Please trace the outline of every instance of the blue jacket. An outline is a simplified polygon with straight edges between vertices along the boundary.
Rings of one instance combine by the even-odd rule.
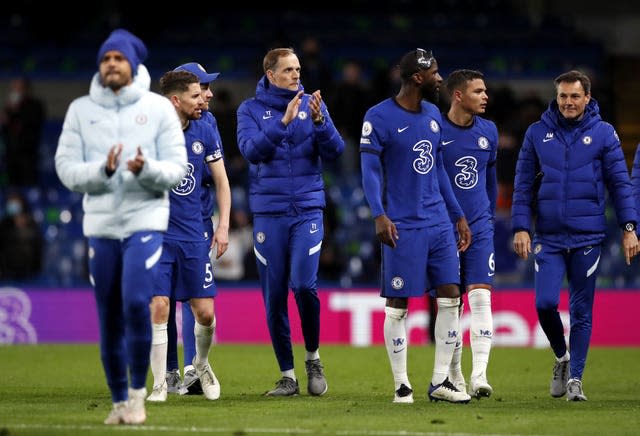
[[[334,160],[344,151],[344,141],[336,129],[323,102],[321,109],[326,121],[318,127],[311,120],[309,105],[311,95],[303,94],[297,117],[286,126],[281,121],[288,104],[297,92],[272,86],[264,75],[257,85],[255,97],[245,100],[239,107],[237,113],[237,138],[240,151],[249,164],[250,175],[249,200],[251,211],[255,214],[279,215],[296,214],[307,211],[325,208],[324,186],[322,174],[322,160]]]
[[[611,125],[601,119],[597,102],[592,98],[586,108],[583,118],[576,122],[567,121],[560,113],[556,101],[552,101],[539,121],[529,126],[517,161],[512,211],[512,231],[526,230],[531,232],[531,221],[535,214],[535,237],[542,242],[561,248],[574,248],[599,243],[604,239],[607,227],[605,213],[606,202],[605,185],[611,197],[620,226],[627,222],[636,222],[637,218],[628,170],[617,133]]]
[[[633,164],[632,169],[631,176],[636,209],[640,215],[640,142],[637,147]],[[637,229],[637,232],[640,236],[640,229]]]

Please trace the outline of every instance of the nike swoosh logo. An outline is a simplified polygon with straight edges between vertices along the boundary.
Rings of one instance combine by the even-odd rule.
[[[453,341],[445,341],[445,344],[448,345],[454,344],[458,341],[455,340]]]
[[[442,145],[445,146],[443,145],[447,145],[455,141],[456,140],[452,140],[448,141],[442,141]]]
[[[320,230],[318,229],[311,229],[310,232],[312,234],[317,232],[318,231]]]
[[[262,119],[263,117],[263,121],[264,120],[272,118],[274,116],[269,115],[271,116],[267,116],[263,115]]]
[[[584,251],[584,255],[588,255],[593,249],[593,247],[590,248]]]
[[[554,139],[555,138],[544,138],[543,141],[545,143],[550,141]]]
[[[405,128],[398,128],[397,131],[399,133],[401,133],[410,127],[408,126],[403,127]]]
[[[102,120],[90,120],[90,124],[92,125],[97,123],[101,121]]]
[[[212,283],[208,284],[206,284],[202,287],[205,289],[206,289],[212,286],[214,284]]]
[[[153,238],[153,235],[147,235],[140,238],[140,239],[142,243],[145,243],[149,241]]]
[[[493,272],[489,273],[488,272],[488,276],[493,276],[496,274]]]
[[[406,347],[398,350],[393,350],[393,353],[398,353],[403,351],[407,348]]]

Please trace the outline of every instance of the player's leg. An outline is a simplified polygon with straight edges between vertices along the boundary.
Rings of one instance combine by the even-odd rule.
[[[162,232],[137,232],[123,242],[123,272],[122,276],[123,302],[126,326],[127,344],[129,363],[130,384],[127,422],[133,424],[143,423],[146,419],[144,400],[146,396],[146,380],[149,366],[152,337],[150,303],[155,285],[156,270],[158,266],[158,261],[162,252],[163,236]]]
[[[582,390],[582,376],[586,363],[592,328],[592,316],[596,281],[601,249],[600,245],[595,245],[572,250],[567,272],[569,284],[570,334],[569,338],[571,354],[570,369],[570,377],[567,388],[567,400],[583,401],[587,399]]]
[[[560,290],[566,270],[564,253],[558,249],[553,249],[546,245],[539,243],[534,243],[535,275],[535,303],[540,325],[550,343],[552,349],[556,358],[554,365],[552,379],[550,383],[550,394],[554,397],[562,397],[566,392],[566,384],[568,380],[570,358],[564,334],[564,327],[558,309],[560,297]]]
[[[435,329],[435,351],[434,368],[428,395],[430,400],[436,401],[440,400],[457,403],[467,403],[471,397],[465,392],[460,392],[451,382],[448,377],[450,367],[455,347],[460,335],[459,326],[460,284],[459,259],[453,231],[450,225],[444,225],[429,230],[427,249],[428,251],[427,268],[429,281],[436,289],[438,308]]]
[[[113,404],[113,409],[103,423],[111,425],[124,423],[128,393],[128,383],[125,335],[125,324],[122,310],[121,287],[121,266],[120,241],[100,238],[88,238],[89,251],[94,255],[89,256],[89,270],[93,283],[100,329],[100,355]]]
[[[320,304],[317,292],[317,279],[320,254],[323,237],[323,219],[322,212],[318,211],[310,214],[304,214],[292,228],[290,245],[291,259],[290,285],[294,294],[300,318],[306,353],[305,358],[305,368],[308,380],[307,389],[309,394],[317,396],[323,395],[327,392],[328,386],[319,354],[320,320]]]
[[[164,241],[162,253],[158,262],[155,283],[151,305],[152,339],[150,357],[150,366],[153,377],[153,390],[146,400],[156,402],[166,401],[168,390],[166,379],[169,337],[168,330],[170,311],[170,299],[172,295],[173,266],[175,258],[175,245],[170,241]]]
[[[457,339],[449,368],[449,379],[454,386],[461,392],[466,392],[466,382],[462,370],[463,335],[462,330]],[[464,304],[463,297],[461,294],[458,315],[460,321],[464,312]],[[434,338],[434,344],[435,342],[435,336]]]
[[[213,371],[209,362],[209,354],[212,346],[215,328],[214,298],[217,294],[217,289],[214,282],[210,259],[208,255],[209,248],[207,240],[191,243],[180,243],[179,261],[175,291],[177,300],[184,301],[187,297],[195,319],[193,330],[195,341],[195,357],[191,360],[199,379],[204,396],[210,400],[217,400],[220,395],[220,384]]]
[[[178,357],[178,331],[176,321],[176,300],[171,297],[169,304],[169,314],[167,326],[167,335],[168,339],[167,350],[167,356],[166,367],[167,371],[165,377],[167,385],[167,393],[179,393],[181,386],[181,381]]]
[[[299,394],[298,382],[295,375],[288,312],[289,243],[289,223],[290,217],[276,217],[254,216],[254,250],[266,313],[266,318],[272,344],[282,376],[273,389],[266,392],[266,396],[289,396]]]
[[[194,337],[195,318],[191,307],[188,301],[183,301],[181,305],[182,321],[183,353],[184,371],[183,394],[192,395],[198,395],[202,394],[202,390],[199,379],[192,362],[196,354],[195,335]]]
[[[394,403],[413,403],[413,389],[408,377],[407,366],[407,360],[409,343],[406,322],[408,314],[408,297],[424,297],[426,287],[427,237],[426,229],[399,229],[399,237],[396,247],[392,248],[386,245],[382,245],[382,283],[380,296],[386,298],[384,328],[384,339],[394,383]]]
[[[469,307],[471,312],[470,341],[472,353],[472,371],[470,379],[470,395],[478,397],[489,396],[494,392],[487,380],[486,373],[491,349],[493,333],[493,323],[491,305],[491,291],[495,270],[493,230],[475,233],[474,239],[468,250],[462,256],[461,264],[463,264],[462,274],[465,280]]]

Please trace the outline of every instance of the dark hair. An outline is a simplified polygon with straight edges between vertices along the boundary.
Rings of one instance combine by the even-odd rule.
[[[476,79],[480,79],[484,80],[484,76],[482,72],[476,70],[464,69],[456,70],[449,74],[446,85],[448,93],[452,95],[455,90],[466,88],[468,82]]]
[[[199,79],[197,75],[187,71],[167,71],[160,79],[160,90],[163,95],[168,97],[171,94],[177,92],[184,92],[188,91],[190,85],[194,83],[199,83]]]
[[[579,71],[575,70],[571,70],[560,75],[554,80],[554,85],[557,90],[560,83],[573,83],[579,81],[581,84],[586,95],[590,95],[591,89],[591,81],[587,75]]]
[[[295,53],[294,48],[276,48],[267,52],[263,59],[263,71],[265,74],[268,70],[272,70],[278,62],[281,57],[284,57]]]
[[[412,76],[415,73],[423,69],[429,69],[435,61],[435,58],[431,50],[426,50],[419,48],[407,53],[402,57],[397,67],[399,70],[401,78],[405,80]]]

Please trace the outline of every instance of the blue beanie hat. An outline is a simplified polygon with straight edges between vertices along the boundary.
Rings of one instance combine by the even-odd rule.
[[[121,52],[130,64],[132,71],[132,75],[135,76],[139,64],[143,62],[147,56],[147,49],[144,43],[136,36],[124,29],[115,29],[109,36],[100,47],[97,57],[97,64],[99,66],[104,56],[108,51],[115,50]]]

